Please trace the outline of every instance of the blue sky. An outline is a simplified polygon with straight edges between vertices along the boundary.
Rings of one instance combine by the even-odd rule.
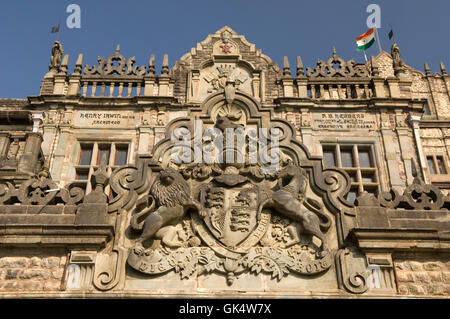
[[[361,52],[356,51],[355,37],[367,31],[366,20],[369,14],[365,12],[368,4],[375,3],[381,6],[381,28],[379,32],[382,48],[389,52],[392,41],[386,37],[392,23],[404,62],[423,71],[423,63],[427,60],[433,73],[439,71],[439,62],[443,60],[450,72],[450,52],[449,30],[450,0],[413,1],[403,0],[388,1],[374,0],[326,0],[302,1],[274,0],[270,1],[244,0],[200,0],[180,1],[168,0],[162,1],[124,0],[95,1],[75,0],[3,1],[0,5],[0,33],[1,45],[0,98],[23,98],[38,94],[42,78],[48,70],[50,51],[56,35],[50,33],[51,27],[62,20],[60,37],[65,53],[70,55],[70,74],[73,70],[77,55],[83,52],[87,64],[96,65],[98,56],[107,57],[113,53],[117,44],[121,44],[121,53],[127,57],[136,56],[136,65],[147,65],[150,54],[156,54],[157,72],[159,72],[164,53],[169,54],[170,65],[177,60],[208,35],[227,25],[240,34],[280,65],[287,55],[294,69],[296,56],[300,55],[306,67],[314,67],[318,58],[329,59],[334,45],[339,56],[346,60],[354,58],[356,62],[363,62],[364,58]],[[66,7],[73,2],[81,7],[81,29],[69,29],[65,24],[67,16]],[[374,44],[368,51],[368,55],[376,55],[379,49]]]

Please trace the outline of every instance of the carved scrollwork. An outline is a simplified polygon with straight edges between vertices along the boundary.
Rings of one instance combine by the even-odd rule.
[[[353,258],[353,253],[350,249],[346,248],[338,251],[336,255],[338,267],[340,268],[340,281],[341,285],[343,285],[345,289],[352,293],[361,294],[368,290],[367,281],[368,273],[365,271],[363,271],[362,263],[361,259]]]
[[[56,191],[49,191],[52,190],[59,189],[56,183],[49,179],[32,179],[28,180],[21,184],[18,191],[18,198],[22,204],[27,205],[46,205],[50,203],[56,197],[57,193]]]
[[[3,204],[9,201],[14,194],[15,189],[13,185],[12,184],[8,182],[3,182],[5,183],[0,183],[0,204],[4,205]]]
[[[410,206],[416,209],[428,209],[437,210],[441,208],[444,202],[443,196],[439,188],[430,184],[423,183],[423,181],[416,177],[413,183],[405,189],[403,197],[407,202]]]
[[[333,50],[333,56],[326,62],[320,59],[318,59],[317,65],[314,70],[310,68],[307,68],[307,76],[312,78],[316,78],[349,77],[367,77],[371,75],[368,69],[364,67],[356,67],[353,59],[346,62],[341,58],[337,56],[335,48]]]
[[[391,189],[390,191],[386,192],[381,192],[378,198],[381,205],[381,206],[389,208],[394,208],[398,206],[402,197],[395,189]]]
[[[120,54],[120,46],[118,46],[115,53],[106,60],[102,57],[98,57],[98,66],[92,66],[86,65],[84,69],[84,75],[103,75],[101,76],[110,75],[128,75],[141,76],[145,75],[146,71],[146,67],[144,66],[139,67],[134,65],[136,58],[132,57],[126,60],[123,55]]]
[[[84,194],[85,194],[83,189],[79,187],[74,187],[69,190],[65,189],[61,189],[61,190],[58,195],[59,195],[64,202],[69,205],[74,205],[79,203],[84,198]]]

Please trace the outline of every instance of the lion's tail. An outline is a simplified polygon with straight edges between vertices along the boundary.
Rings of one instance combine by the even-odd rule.
[[[150,196],[152,200],[151,206],[147,208],[142,210],[141,212],[137,213],[131,218],[130,225],[132,229],[136,231],[140,231],[142,230],[144,225],[145,219],[150,213],[154,211],[155,205],[155,200]]]
[[[320,228],[324,233],[328,230],[331,225],[331,219],[323,212],[323,208],[321,204],[317,201],[313,199],[309,198],[307,198],[304,202],[304,206],[318,216],[320,220]]]

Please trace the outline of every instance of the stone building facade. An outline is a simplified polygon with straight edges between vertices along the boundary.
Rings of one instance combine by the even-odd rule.
[[[448,297],[450,293],[450,161],[450,78],[441,62],[441,73],[432,74],[425,63],[425,74],[404,64],[397,44],[364,64],[341,60],[335,49],[328,60],[319,59],[316,66],[305,68],[299,56],[293,69],[286,57],[281,68],[246,39],[226,26],[196,45],[170,68],[165,54],[159,76],[153,54],[147,66],[135,66],[135,57],[125,58],[119,48],[108,58],[98,57],[97,65],[85,64],[83,54],[78,55],[73,73],[68,71],[69,59],[58,41],[52,48],[49,72],[43,77],[40,94],[23,100],[0,99],[0,297],[166,297],[316,297]],[[239,129],[246,130],[241,150],[228,137]],[[224,149],[214,148],[219,140]],[[208,152],[215,160],[208,162]],[[257,154],[253,162],[249,154]]]

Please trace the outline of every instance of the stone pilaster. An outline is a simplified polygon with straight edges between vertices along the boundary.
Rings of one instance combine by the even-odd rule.
[[[20,157],[18,167],[18,172],[33,175],[36,173],[36,167],[39,157],[41,148],[42,138],[42,134],[33,132],[26,135],[26,142],[24,152],[22,156]]]

